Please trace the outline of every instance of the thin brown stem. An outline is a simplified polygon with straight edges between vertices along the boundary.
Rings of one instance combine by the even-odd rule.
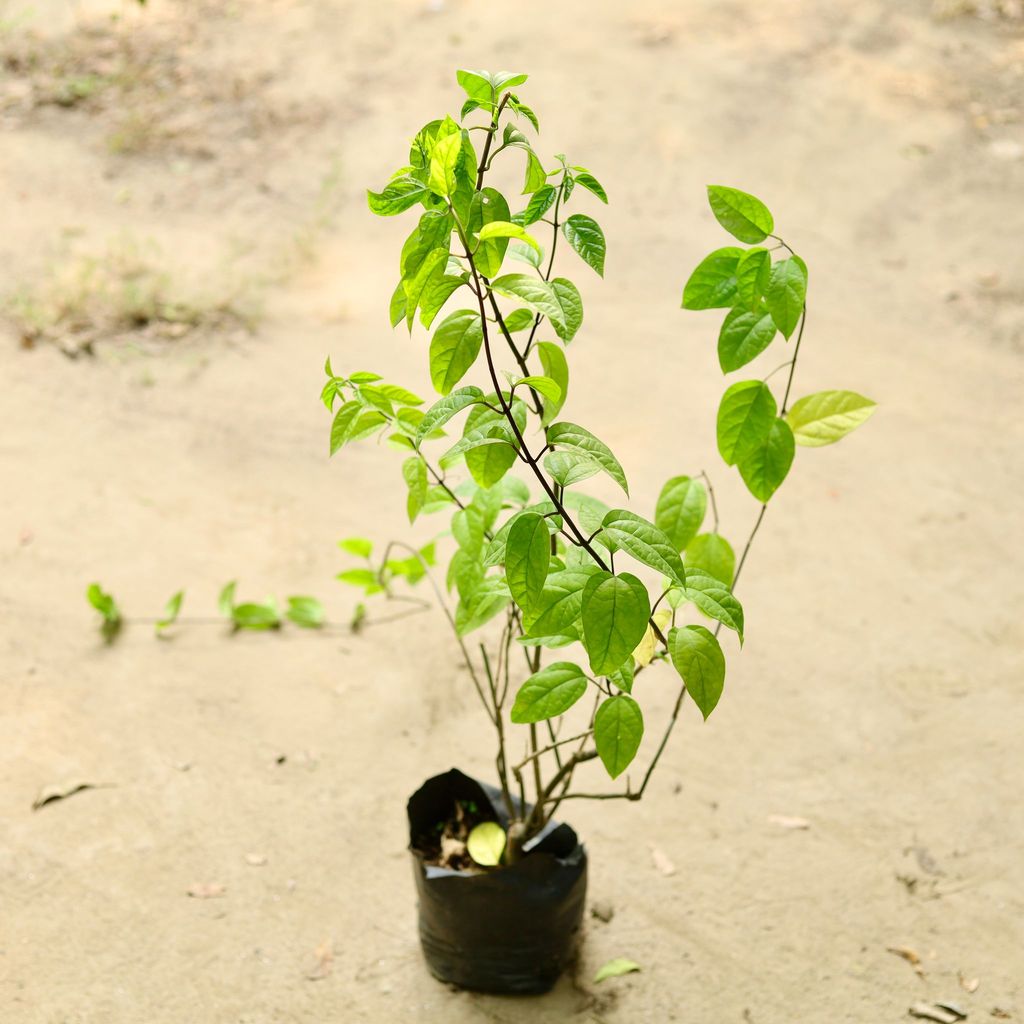
[[[388,560],[387,556],[392,548],[402,548],[419,561],[424,574],[435,595],[436,599],[451,627],[464,658],[480,700],[488,716],[494,725],[498,725],[485,697],[484,690],[465,644],[458,630],[444,598],[434,579],[426,562],[417,550],[402,542],[391,541],[385,551],[384,563]]]

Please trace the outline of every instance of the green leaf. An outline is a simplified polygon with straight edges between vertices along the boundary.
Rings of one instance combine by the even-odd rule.
[[[415,443],[417,448],[427,436],[444,425],[465,408],[482,402],[484,394],[480,388],[473,386],[466,386],[453,391],[430,407],[419,424],[416,432]]]
[[[457,590],[460,602],[470,602],[485,577],[485,570],[477,555],[461,548],[453,554],[449,564],[446,583],[450,592],[453,583]]]
[[[380,427],[388,423],[387,417],[379,411],[373,410],[363,413],[358,417],[352,427],[347,440],[356,441],[375,433]]]
[[[429,293],[434,287],[439,279],[444,276],[444,272],[449,256],[448,250],[442,246],[431,251],[425,258],[414,276],[403,280],[406,294],[406,323],[410,330],[417,309],[424,295]]]
[[[668,536],[653,524],[628,510],[617,509],[609,512],[602,522],[602,528],[615,542],[622,549],[644,564],[653,568],[681,587],[685,587],[685,571],[679,555]]]
[[[366,191],[370,211],[379,216],[393,216],[403,212],[419,202],[429,193],[423,183],[410,176],[403,176],[392,180],[380,193]]]
[[[468,282],[469,278],[468,273],[463,272],[455,275],[447,273],[439,277],[433,277],[424,289],[420,297],[420,321],[424,328],[429,329],[437,315],[454,292]],[[405,315],[404,311],[399,320]]]
[[[542,593],[547,576],[550,557],[550,535],[545,518],[535,513],[524,513],[515,521],[508,534],[505,559],[507,584],[514,600],[528,617],[531,613]]]
[[[400,270],[403,278],[410,278],[416,274],[429,254],[439,248],[449,251],[451,235],[454,227],[454,218],[449,211],[432,210],[424,213],[403,245],[400,260]]]
[[[557,195],[557,188],[548,184],[546,184],[533,193],[524,212],[520,215],[522,224],[528,226],[539,220],[553,204]]]
[[[616,576],[604,571],[593,574],[584,590],[581,612],[585,646],[592,670],[595,674],[604,675],[614,671],[629,657],[642,639],[650,616],[649,598],[646,589],[640,580],[628,573]]]
[[[723,373],[733,372],[750,362],[769,346],[776,333],[776,325],[771,315],[762,308],[752,311],[737,306],[727,314],[721,328],[718,341],[718,358]]]
[[[723,186],[712,185],[707,187],[707,193],[712,212],[722,227],[739,240],[749,244],[762,242],[775,229],[771,213],[763,203],[752,195],[736,189]]]
[[[477,588],[470,601],[458,605],[455,614],[456,631],[459,636],[463,636],[481,627],[501,612],[507,605],[510,599],[510,595],[504,580],[496,578],[487,578]]]
[[[599,983],[607,979],[623,975],[634,972],[638,972],[642,969],[636,962],[626,958],[615,958],[602,966],[597,972],[594,977],[594,984]]]
[[[548,474],[563,488],[569,488],[601,472],[603,467],[592,455],[581,451],[551,451],[544,456],[543,465]]]
[[[273,602],[269,601],[263,604],[250,602],[237,605],[232,609],[231,617],[236,628],[252,630],[264,630],[278,628],[281,623],[280,616],[276,607]]]
[[[358,537],[344,538],[338,542],[338,546],[343,550],[358,557],[369,558],[372,553],[373,547],[372,542],[367,539]]]
[[[487,187],[474,195],[471,203],[467,230],[470,236],[489,230],[491,225],[510,222],[510,211],[507,201],[497,189]],[[496,238],[482,235],[474,251],[474,261],[479,272],[489,278],[499,273],[508,245],[508,237],[499,234]]]
[[[725,657],[717,639],[708,629],[699,625],[671,629],[668,637],[670,654],[673,664],[686,686],[688,692],[701,712],[705,721],[717,705],[723,691],[726,671]]]
[[[588,265],[603,277],[606,251],[606,241],[602,230],[594,219],[582,214],[573,214],[565,220],[562,226],[563,235],[574,250]]]
[[[518,99],[513,97],[510,100],[508,105],[513,111],[527,118],[532,125],[535,131],[539,133],[539,123],[535,112],[528,106],[518,101]]]
[[[744,617],[742,608],[725,583],[692,566],[688,571],[686,593],[687,599],[693,602],[700,611],[736,631],[742,644],[743,638]]]
[[[548,399],[544,404],[542,424],[546,426],[556,417],[566,401],[569,383],[569,372],[566,358],[563,349],[554,342],[540,342],[536,347],[545,375],[553,380],[558,386],[560,390],[560,397],[556,400]]]
[[[593,175],[588,172],[580,172],[575,175],[575,182],[595,195],[604,203],[608,204],[608,198],[605,190]]]
[[[109,643],[113,642],[120,630],[123,622],[121,612],[112,595],[102,590],[98,583],[92,583],[87,587],[86,596],[89,603],[103,617],[100,629],[103,638]]]
[[[541,248],[538,242],[524,228],[517,224],[505,221],[491,221],[483,226],[478,233],[478,239],[482,242],[497,238],[516,239],[530,246],[540,254]]]
[[[504,564],[508,534],[516,520],[526,513],[536,513],[542,515],[549,524],[549,528],[561,528],[561,517],[554,515],[556,509],[553,503],[546,501],[531,506],[515,512],[501,527],[490,542],[484,556],[484,564],[488,567]],[[506,478],[501,481],[503,491],[512,478]]]
[[[775,263],[772,268],[768,286],[765,293],[765,302],[774,321],[785,337],[789,339],[799,322],[805,303],[808,277],[806,263],[798,256],[794,255],[789,258]]]
[[[623,773],[635,757],[643,737],[644,727],[643,717],[640,707],[631,696],[617,695],[604,701],[598,709],[594,723],[594,738],[598,753],[610,777],[614,779]]]
[[[218,607],[220,614],[230,619],[234,606],[235,589],[237,585],[236,581],[229,581],[222,589],[218,597]]]
[[[711,576],[725,584],[731,590],[735,568],[735,554],[729,542],[717,532],[712,532],[698,535],[692,539],[686,549],[685,562],[687,569],[696,569]]]
[[[475,100],[479,105],[489,105],[495,102],[494,88],[489,76],[486,72],[463,70],[457,70],[456,75],[458,83],[462,86],[471,100]]]
[[[630,694],[635,680],[635,669],[632,656],[630,657],[614,672],[608,676],[608,681],[620,690]]]
[[[677,476],[668,480],[660,492],[655,511],[655,525],[664,532],[677,552],[682,551],[697,533],[705,516],[707,499],[706,490],[700,481],[687,476]]]
[[[395,417],[395,410],[393,404],[377,386],[367,384],[356,391],[357,398],[365,406],[370,406],[384,413],[386,417],[391,418]]]
[[[341,406],[333,418],[330,439],[330,455],[333,456],[346,442],[349,438],[354,424],[362,409],[360,403],[356,401],[350,401]]]
[[[556,328],[566,329],[561,305],[548,282],[526,274],[506,274],[492,281],[490,287],[496,293],[508,297],[520,299],[536,312],[548,317]]]
[[[455,193],[459,183],[459,173],[463,170],[465,158],[463,147],[463,133],[459,131],[438,138],[434,144],[431,155],[429,175],[427,185],[434,194],[450,199]]]
[[[170,598],[166,604],[163,616],[155,625],[156,634],[169,627],[177,620],[181,609],[184,597],[184,590],[179,590]]]
[[[477,824],[470,832],[467,838],[467,851],[474,862],[485,867],[493,867],[499,865],[506,845],[506,833],[498,823],[491,821]]]
[[[466,465],[476,483],[483,487],[491,487],[504,477],[516,460],[517,440],[503,414],[485,406],[479,406],[471,411],[466,420],[465,433],[483,428],[490,423],[503,428],[508,445],[493,445],[484,447],[470,446],[477,450],[467,450],[465,456]],[[516,397],[511,403],[513,417],[520,431],[525,430],[527,419],[526,404]],[[498,403],[497,395],[492,395],[487,399],[494,404]]]
[[[536,315],[530,310],[526,309],[516,309],[504,318],[505,327],[511,334],[520,331],[530,328],[533,324]]]
[[[409,390],[400,386],[392,384],[382,383],[376,386],[380,394],[394,403],[409,406],[418,406],[423,404],[424,400]]]
[[[622,466],[609,448],[605,444],[584,428],[570,422],[562,421],[551,425],[548,429],[547,437],[549,444],[563,448],[581,451],[594,457],[601,465],[604,471],[616,481],[628,496],[628,485]]]
[[[725,247],[714,251],[704,258],[691,274],[684,287],[682,307],[691,310],[700,310],[712,308],[727,308],[732,306],[737,294],[737,268],[744,251],[737,247]]]
[[[552,402],[561,402],[561,389],[557,383],[549,377],[532,375],[527,377],[522,377],[515,381],[513,387],[526,386]]]
[[[600,542],[602,537],[599,532],[604,518],[610,510],[609,506],[592,496],[570,491],[563,495],[563,506],[578,512],[577,521],[586,534],[598,533],[596,540]],[[616,550],[616,546],[612,540],[606,540],[606,546],[611,550]],[[571,547],[569,551],[580,550]]]
[[[770,388],[763,381],[751,380],[732,385],[724,394],[719,407],[717,419],[717,440],[720,453],[728,465],[737,464],[754,452],[766,439],[776,418],[777,407]]]
[[[814,393],[798,400],[786,414],[785,418],[793,432],[795,442],[803,446],[816,447],[834,443],[866,421],[875,411],[876,403],[854,392],[842,390],[831,390]]]
[[[368,594],[378,592],[382,589],[377,573],[370,569],[359,568],[341,571],[336,577],[339,581],[354,586],[364,588]]]
[[[426,502],[428,484],[426,463],[418,454],[405,460],[402,467],[403,476],[408,487],[407,504],[407,512],[410,523],[414,522]]]
[[[405,319],[407,314],[407,303],[404,279],[400,280],[393,293],[389,305],[389,321],[393,329]]]
[[[761,502],[767,502],[785,479],[791,467],[795,452],[794,434],[784,419],[776,419],[761,444],[737,464],[740,474],[751,494]]]
[[[548,574],[543,591],[534,606],[532,615],[527,617],[528,632],[533,636],[556,636],[570,634],[580,621],[584,590],[589,579],[600,570],[594,565],[579,568],[562,570]]]
[[[490,80],[494,86],[496,98],[501,93],[526,83],[528,79],[528,75],[520,73],[516,73],[505,71],[490,74]]]
[[[561,715],[574,705],[584,694],[587,688],[587,677],[578,666],[570,662],[555,662],[529,677],[519,689],[511,713],[512,722],[518,724],[534,723]]]
[[[478,506],[470,505],[455,512],[452,519],[452,532],[456,541],[462,549],[467,551],[475,557],[481,553],[485,531],[484,511]]]
[[[538,270],[540,269],[543,258],[543,254],[542,250],[535,250],[529,247],[513,242],[508,249],[508,254],[510,258],[526,263]]]
[[[768,286],[771,268],[771,257],[769,252],[762,248],[751,248],[743,253],[738,263],[736,271],[737,285],[737,305],[752,310],[757,308]]]
[[[288,606],[285,614],[288,619],[302,628],[313,629],[321,628],[324,624],[326,619],[325,613],[321,603],[316,597],[295,595],[287,598]]]
[[[527,160],[524,181],[523,195],[535,192],[546,184],[546,173],[540,161],[532,150],[528,148],[526,150]]]
[[[530,499],[530,492],[528,486],[519,478],[508,476],[501,481],[501,494],[503,502],[509,504],[517,504],[521,506],[527,504]]]
[[[430,369],[432,384],[441,395],[448,395],[471,367],[479,354],[483,339],[483,331],[479,313],[471,310],[458,310],[445,318],[435,332],[430,345]]]
[[[559,277],[554,279],[550,282],[551,291],[560,311],[560,318],[551,320],[556,333],[564,342],[569,343],[573,339],[583,323],[583,310],[582,299],[576,286],[568,279]]]

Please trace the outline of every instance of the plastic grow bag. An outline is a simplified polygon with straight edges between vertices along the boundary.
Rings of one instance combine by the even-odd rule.
[[[419,902],[419,930],[422,949],[430,972],[440,980],[476,991],[507,994],[536,994],[548,991],[573,958],[584,912],[587,877],[587,853],[570,826],[553,822],[524,846],[523,857],[514,865],[475,874],[427,864],[419,851],[429,848],[429,838],[437,823],[449,819],[456,801],[470,801],[493,809],[494,818],[507,828],[508,820],[500,792],[454,769],[427,780],[408,802],[410,847]]]

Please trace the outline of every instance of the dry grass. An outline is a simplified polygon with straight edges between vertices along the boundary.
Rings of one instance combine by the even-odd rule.
[[[56,261],[39,283],[16,290],[4,304],[4,310],[26,347],[41,341],[55,342],[70,356],[90,351],[97,342],[127,338],[178,338],[197,330],[233,328],[252,330],[260,317],[255,284],[250,279],[219,287],[213,292],[202,289],[168,267],[156,245],[120,235],[100,252],[69,251]]]

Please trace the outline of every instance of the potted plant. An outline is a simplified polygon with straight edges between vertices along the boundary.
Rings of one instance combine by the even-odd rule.
[[[437,514],[449,519],[452,548],[443,588],[456,599],[453,612],[431,574],[437,549],[391,542],[377,558],[370,540],[350,537],[341,547],[364,561],[339,577],[371,594],[394,595],[396,585],[430,579],[495,736],[494,787],[454,770],[428,780],[409,801],[410,842],[420,900],[420,933],[427,962],[436,976],[466,987],[497,992],[541,992],[550,987],[569,960],[583,914],[587,857],[573,830],[554,818],[569,799],[642,799],[688,694],[706,720],[722,695],[727,663],[719,637],[724,626],[742,644],[745,618],[735,588],[770,499],[790,470],[796,447],[832,444],[869,417],[874,403],[849,391],[826,391],[793,400],[792,386],[806,321],[807,265],[777,234],[766,205],[739,190],[711,185],[707,194],[716,219],[739,243],[712,251],[693,271],[682,294],[685,309],[727,309],[718,338],[719,364],[726,375],[742,369],[771,345],[790,348],[781,366],[727,387],[717,413],[717,443],[725,464],[736,467],[760,508],[738,559],[719,529],[714,494],[705,473],[675,476],[666,482],[653,511],[604,505],[580,486],[603,473],[628,497],[627,473],[606,442],[563,415],[571,389],[568,353],[585,320],[579,290],[554,267],[564,252],[575,268],[603,275],[607,241],[588,209],[609,201],[595,175],[561,155],[543,163],[527,133],[538,130],[537,116],[518,96],[526,75],[462,70],[456,75],[467,96],[460,115],[431,121],[414,136],[407,164],[367,200],[375,215],[419,214],[401,251],[399,282],[390,301],[390,324],[429,330],[429,374],[439,399],[428,406],[417,394],[367,371],[336,374],[328,361],[322,399],[333,415],[329,451],[377,435],[402,452],[408,519]],[[583,783],[596,762],[616,781],[634,761],[646,730],[641,674],[662,663],[678,675],[678,695],[639,779],[613,790]],[[511,199],[492,184],[493,172],[526,168],[521,200]],[[712,526],[702,531],[710,500]]]

